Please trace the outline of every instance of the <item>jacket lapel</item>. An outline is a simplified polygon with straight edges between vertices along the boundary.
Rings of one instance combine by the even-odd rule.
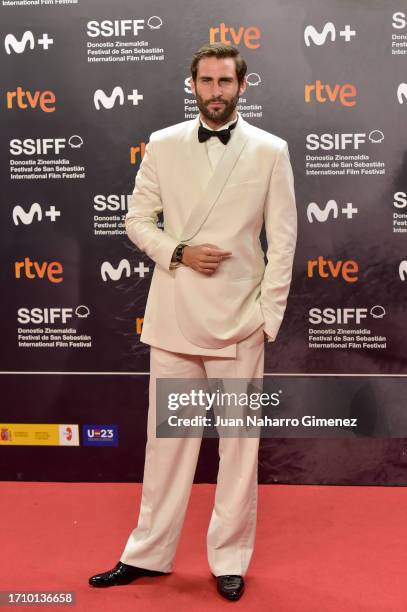
[[[196,120],[191,131],[190,149],[193,172],[202,188],[201,195],[193,206],[181,234],[181,241],[191,240],[196,234],[204,223],[219,197],[240,155],[248,137],[243,118],[239,114],[239,119],[230,139],[220,160],[212,175],[210,164],[204,143],[199,143],[197,134],[199,123],[199,116]]]

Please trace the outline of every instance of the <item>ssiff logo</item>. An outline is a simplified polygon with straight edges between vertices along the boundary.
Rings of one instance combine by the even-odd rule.
[[[393,202],[394,207],[399,209],[406,208],[407,206],[407,192],[401,191],[394,193]]]
[[[96,194],[93,199],[93,208],[99,212],[104,211],[110,211],[114,212],[119,211],[128,211],[128,202],[131,197],[131,194]]]
[[[32,308],[22,307],[18,309],[17,314],[18,323],[23,325],[32,323],[37,324],[56,324],[60,322],[65,324],[76,315],[78,319],[86,319],[90,314],[90,309],[85,305],[81,304],[74,309],[71,307],[49,307],[42,308],[36,307]]]
[[[326,22],[320,32],[312,25],[307,25],[304,30],[304,39],[306,46],[310,46],[311,42],[318,46],[325,44],[328,38],[333,43],[336,39],[336,29],[334,23],[330,22]],[[352,29],[348,23],[344,28],[345,29],[339,31],[339,36],[343,38],[346,42],[350,42],[352,37],[356,35],[356,31]]]
[[[381,130],[375,129],[368,134],[364,133],[324,133],[320,134],[312,133],[307,134],[306,139],[306,148],[309,150],[334,150],[345,150],[349,147],[358,150],[362,144],[366,143],[368,141],[375,144],[381,143],[384,139],[384,134]]]
[[[134,36],[138,36],[139,32],[145,28],[145,19],[122,19],[112,21],[108,20],[98,21],[94,20],[87,22],[87,35],[91,37],[126,37],[129,33]],[[160,29],[163,24],[161,17],[154,15],[147,19],[147,25],[149,29],[154,30]]]
[[[82,440],[84,446],[118,446],[118,425],[97,425],[87,424],[82,426]]]
[[[403,29],[407,27],[407,22],[406,13],[400,11],[395,13],[394,13],[392,17],[393,17],[392,26],[394,29]]]
[[[77,149],[81,148],[84,142],[81,136],[74,134],[67,139],[65,138],[38,138],[34,139],[30,138],[24,139],[11,139],[9,150],[11,155],[19,156],[23,154],[28,155],[45,155],[49,153],[58,154],[65,149],[67,145],[73,149]]]
[[[232,44],[237,46],[241,43],[249,49],[258,49],[260,46],[260,42],[261,32],[259,28],[252,26],[235,28],[231,26],[227,26],[223,21],[216,27],[211,27],[209,30],[209,40],[210,44],[220,42],[228,45]]]
[[[328,324],[347,324],[354,321],[358,325],[370,315],[375,319],[382,319],[386,314],[385,308],[380,305],[375,305],[369,309],[367,308],[355,308],[351,307],[345,308],[334,308],[330,307],[322,308],[314,307],[309,310],[308,322],[312,324],[319,324],[323,323]]]
[[[4,43],[6,52],[9,56],[13,52],[19,54],[26,52],[27,45],[29,50],[33,50],[36,42],[43,50],[47,50],[55,41],[49,37],[47,33],[43,33],[41,38],[35,39],[33,32],[27,29],[19,40],[14,34],[10,33],[5,36]]]

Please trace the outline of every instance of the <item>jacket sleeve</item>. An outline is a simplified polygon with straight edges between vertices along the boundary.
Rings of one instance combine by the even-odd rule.
[[[136,176],[134,190],[129,201],[128,212],[125,219],[125,225],[128,237],[140,250],[145,252],[154,262],[167,270],[176,266],[171,261],[173,253],[179,242],[178,240],[159,228],[157,224],[158,216],[163,210],[158,176],[152,142],[148,143],[138,172]]]
[[[269,188],[266,198],[264,214],[264,220],[268,246],[267,251],[267,262],[261,286],[260,304],[265,321],[264,330],[268,337],[269,341],[274,341],[281,325],[286,307],[292,275],[292,269],[297,236],[297,216],[294,187],[294,180],[287,144],[286,141],[279,152],[272,171]]]

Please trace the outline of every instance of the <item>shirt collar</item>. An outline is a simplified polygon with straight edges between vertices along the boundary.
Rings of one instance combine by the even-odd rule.
[[[207,125],[202,118],[200,114],[199,116],[199,119],[202,125],[207,129],[213,131],[219,131],[227,128],[238,120],[238,115],[239,117],[238,113],[237,116],[232,120],[226,123],[219,127],[214,130]]]

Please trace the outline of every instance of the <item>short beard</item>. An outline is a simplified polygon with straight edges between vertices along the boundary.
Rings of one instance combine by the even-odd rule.
[[[213,111],[209,110],[206,105],[216,100],[211,99],[205,103],[202,97],[196,92],[196,99],[198,108],[204,117],[209,120],[219,125],[226,123],[229,118],[233,113],[237,105],[239,98],[239,92],[231,100],[227,101],[221,98],[215,101],[221,101],[225,103],[223,110]]]

